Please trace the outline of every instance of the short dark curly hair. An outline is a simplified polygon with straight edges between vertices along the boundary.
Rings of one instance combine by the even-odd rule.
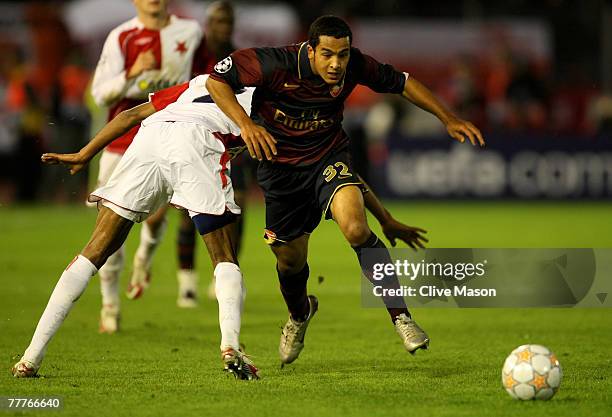
[[[330,36],[339,39],[349,36],[349,44],[352,44],[352,33],[350,28],[344,20],[336,16],[330,15],[325,15],[317,18],[310,26],[308,34],[309,44],[313,49],[319,44],[320,36]]]

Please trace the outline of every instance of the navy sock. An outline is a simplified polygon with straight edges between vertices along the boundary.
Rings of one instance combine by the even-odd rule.
[[[180,269],[194,269],[195,265],[195,242],[196,238],[195,227],[190,219],[187,223],[182,221],[179,227],[178,238],[177,245],[178,243],[178,260]]]
[[[310,308],[307,296],[307,282],[309,274],[309,267],[306,263],[304,267],[301,271],[294,275],[284,274],[277,270],[281,291],[291,316],[296,321],[304,321],[309,315]]]
[[[386,256],[382,259],[376,259],[377,262],[392,263],[390,256],[384,243],[372,232],[370,236],[363,244],[353,248],[358,258],[364,276],[371,282],[381,286],[386,289],[399,289],[400,285],[396,275],[386,276],[382,281],[377,281],[373,279],[373,259],[366,259],[365,253],[367,249],[385,249]],[[382,299],[393,323],[400,314],[405,314],[410,318],[410,314],[402,297],[387,297],[383,296]]]

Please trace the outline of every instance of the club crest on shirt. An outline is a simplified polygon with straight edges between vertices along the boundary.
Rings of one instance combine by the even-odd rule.
[[[186,45],[186,41],[176,41],[176,46],[175,51],[180,53],[181,55],[185,54],[188,50]]]
[[[228,72],[232,67],[232,58],[229,56],[224,59],[220,61],[215,65],[214,70],[219,73],[222,74]]]
[[[143,37],[136,39],[134,42],[134,44],[140,46],[150,43],[153,39],[152,37]]]

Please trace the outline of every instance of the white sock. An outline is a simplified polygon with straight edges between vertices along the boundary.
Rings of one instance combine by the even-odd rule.
[[[120,301],[119,292],[119,277],[123,267],[125,252],[124,245],[122,245],[115,253],[108,257],[108,259],[98,272],[100,280],[100,286],[103,305],[114,305],[119,306]]]
[[[43,358],[48,344],[63,322],[74,304],[83,293],[90,279],[97,272],[97,268],[86,258],[82,255],[78,255],[62,274],[52,293],[48,303],[39,321],[29,346],[23,355],[23,359],[28,361],[39,367]]]
[[[149,268],[154,254],[162,238],[167,227],[167,221],[164,219],[162,223],[158,228],[156,233],[153,233],[149,225],[145,222],[142,223],[139,246],[138,247],[135,256],[143,260],[148,269]]]
[[[242,316],[242,314],[244,310],[244,305],[247,293],[247,290],[243,280],[242,279],[242,284],[241,301],[240,312]]]
[[[214,271],[215,279],[216,283],[215,287],[219,310],[219,321],[221,332],[221,350],[231,347],[237,350],[240,348],[239,341],[241,322],[241,316],[243,301],[244,285],[240,269],[236,264],[228,262],[221,262],[216,267]]]
[[[198,275],[196,271],[191,269],[179,269],[177,273],[177,277],[179,290],[179,296],[183,295],[188,292],[193,292],[191,293],[197,294],[198,284]]]

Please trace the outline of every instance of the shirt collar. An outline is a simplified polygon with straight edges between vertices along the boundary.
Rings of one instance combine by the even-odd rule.
[[[299,79],[310,79],[318,77],[313,73],[308,56],[308,42],[303,42],[300,46],[298,52],[298,75]]]
[[[142,30],[145,26],[144,25],[136,15],[132,20],[137,28]],[[171,14],[170,13],[168,23],[162,30],[167,27],[175,23],[177,18],[175,15]]]

